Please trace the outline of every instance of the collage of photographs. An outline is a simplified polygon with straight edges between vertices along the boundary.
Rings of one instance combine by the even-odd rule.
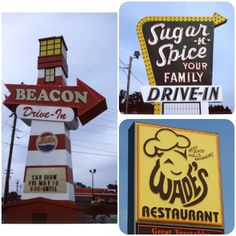
[[[113,1],[101,0],[100,3],[89,0],[85,3],[68,0],[71,4],[68,11],[66,0],[59,0],[55,8],[52,0],[43,0],[24,8],[13,0],[9,0],[8,4],[2,4],[1,19],[1,79],[2,97],[1,122],[2,126],[1,139],[1,191],[2,201],[0,230],[9,235],[17,232],[29,236],[34,231],[36,235],[49,234],[63,235],[68,232],[83,235],[172,234],[234,234],[235,208],[234,183],[234,146],[235,105],[234,52],[235,34],[234,1]],[[50,2],[47,9],[42,8],[45,3]]]

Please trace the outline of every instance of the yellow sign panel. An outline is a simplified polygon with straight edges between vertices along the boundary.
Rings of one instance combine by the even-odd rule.
[[[135,171],[136,187],[135,185],[136,222],[150,221],[155,222],[164,222],[207,225],[218,226],[223,226],[223,216],[221,192],[220,166],[218,144],[218,134],[155,125],[139,123],[135,123]]]
[[[66,169],[63,167],[59,167],[55,168],[53,167],[48,168],[28,167],[26,171],[26,175],[25,179],[24,190],[25,193],[65,193],[67,192],[66,179]]]

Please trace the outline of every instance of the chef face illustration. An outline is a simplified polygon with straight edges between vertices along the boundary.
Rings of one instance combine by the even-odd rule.
[[[208,174],[207,170],[203,168],[199,168],[196,162],[188,163],[187,150],[191,144],[190,140],[186,136],[177,134],[176,132],[170,129],[160,129],[155,135],[155,136],[145,141],[143,148],[145,155],[151,158],[155,158],[156,161],[150,173],[149,181],[149,185],[152,192],[159,195],[164,200],[174,203],[177,198],[182,202],[183,206],[192,206],[202,201],[206,196],[208,191],[207,180]]]
[[[187,149],[191,143],[189,139],[185,136],[176,134],[173,130],[167,129],[161,129],[156,133],[155,137],[147,140],[144,144],[144,151],[147,156],[152,157],[158,157],[159,170],[168,178],[175,180],[181,179],[186,176],[189,168],[189,164],[187,160]]]
[[[174,180],[178,180],[181,179],[186,176],[189,168],[189,165],[187,161],[186,151],[183,152],[176,149],[172,150],[171,150],[164,153],[160,159],[160,170],[166,177]]]

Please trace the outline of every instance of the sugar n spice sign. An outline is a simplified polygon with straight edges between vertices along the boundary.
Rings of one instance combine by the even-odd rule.
[[[137,31],[148,76],[150,86],[161,85],[211,85],[212,83],[213,42],[214,34],[214,28],[222,24],[226,23],[227,19],[216,12],[212,17],[170,17],[148,16],[140,20],[137,26]]]

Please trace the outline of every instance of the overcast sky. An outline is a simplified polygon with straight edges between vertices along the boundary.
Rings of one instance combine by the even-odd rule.
[[[228,19],[227,23],[215,28],[214,33],[213,75],[212,80],[214,85],[221,85],[223,92],[223,105],[230,107],[233,112],[234,108],[234,11],[232,5],[226,2],[191,2],[187,1],[179,2],[155,2],[129,2],[122,5],[119,12],[119,40],[120,76],[120,89],[126,90],[127,82],[127,69],[123,68],[128,66],[129,58],[133,54],[135,50],[141,50],[136,31],[136,26],[139,20],[147,16],[212,16],[216,12],[220,14]],[[132,67],[131,83],[130,88],[131,93],[135,91],[140,91],[140,86],[149,84],[142,55],[138,60],[133,60]]]
[[[38,75],[37,64],[37,59],[39,51],[39,44],[38,39],[46,37],[63,35],[68,48],[67,59],[69,70],[68,85],[76,85],[76,78],[78,78],[93,88],[107,99],[108,110],[84,126],[81,125],[77,131],[71,131],[72,154],[74,181],[78,181],[83,183],[88,186],[91,186],[91,175],[88,170],[95,167],[98,171],[95,175],[95,187],[105,187],[110,183],[114,184],[117,180],[117,109],[116,100],[117,84],[116,80],[117,70],[117,14],[113,13],[82,13],[66,14],[54,13],[35,13],[15,14],[8,13],[2,15],[2,58],[5,58],[2,62],[2,97],[9,94],[3,83],[18,84],[22,82],[26,84],[36,84]],[[18,119],[15,143],[11,168],[13,173],[10,182],[10,190],[16,190],[16,179],[22,183],[30,130],[23,122]],[[6,168],[8,157],[13,118],[8,118],[11,113],[4,105],[2,111],[2,174]],[[2,183],[3,188],[5,185],[5,176],[3,173]]]

